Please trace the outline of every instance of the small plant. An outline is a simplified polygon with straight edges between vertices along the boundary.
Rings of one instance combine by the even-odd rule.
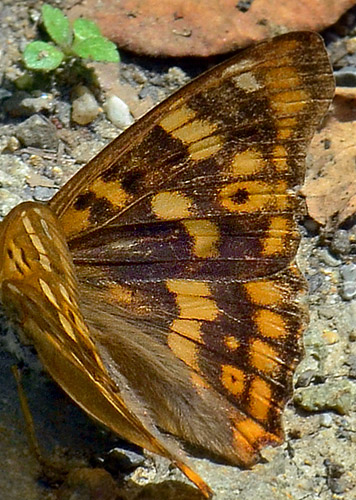
[[[114,43],[102,36],[99,28],[94,22],[87,19],[81,18],[76,19],[72,27],[67,16],[62,13],[60,9],[44,4],[42,7],[42,17],[44,26],[49,36],[56,45],[41,41],[35,41],[30,43],[25,49],[23,56],[24,63],[28,69],[46,72],[52,71],[58,68],[64,60],[73,59],[90,59],[95,61],[110,62],[119,62],[119,54]]]

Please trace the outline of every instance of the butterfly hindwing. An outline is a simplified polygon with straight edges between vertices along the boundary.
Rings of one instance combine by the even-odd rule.
[[[168,458],[180,468],[200,489],[206,497],[210,497],[211,491],[198,475],[188,466],[187,459],[181,449],[172,441],[165,439],[146,410],[144,402],[139,400],[134,391],[130,391],[124,374],[112,369],[108,370],[104,363],[107,359],[103,350],[99,353],[98,345],[99,337],[93,326],[89,331],[89,315],[83,318],[84,304],[78,304],[78,284],[69,250],[60,225],[51,210],[40,203],[26,202],[15,207],[6,217],[0,226],[0,262],[1,300],[10,315],[26,334],[27,338],[34,344],[40,360],[57,383],[91,416],[117,433],[145,448]],[[96,301],[102,297],[99,292]],[[105,314],[110,314],[109,306]]]

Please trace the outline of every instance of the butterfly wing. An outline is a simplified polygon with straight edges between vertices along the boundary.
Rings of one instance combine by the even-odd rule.
[[[283,437],[280,414],[291,392],[292,373],[301,355],[300,337],[307,321],[301,298],[306,287],[294,261],[299,241],[295,218],[301,207],[295,192],[303,180],[306,148],[332,97],[334,84],[325,49],[319,36],[311,33],[291,33],[257,45],[207,73],[161,104],[107,147],[61,189],[48,206],[60,220],[74,264],[74,274],[79,284],[78,307],[91,345],[78,341],[77,354],[85,370],[77,372],[81,384],[56,379],[86,411],[123,436],[171,459],[204,491],[205,484],[189,469],[172,436],[203,447],[229,462],[248,465],[255,461],[262,446],[281,442]],[[87,397],[80,384],[92,387],[89,378],[97,389]],[[56,328],[63,337],[70,331],[57,323]],[[86,358],[88,349],[96,352],[94,361]],[[51,356],[43,361],[51,373]],[[80,328],[74,328],[74,337],[81,338]]]
[[[178,446],[163,437],[150,417],[131,391],[127,390],[127,382],[119,372],[113,378],[103,362],[79,305],[78,284],[71,256],[61,227],[50,208],[38,203],[28,202],[19,205],[11,211],[0,225],[0,262],[0,299],[10,315],[32,341],[43,364],[54,379],[88,414],[110,427],[113,431],[142,446],[171,460],[199,487],[205,497],[210,498],[211,490],[188,465],[186,457]]]
[[[301,355],[300,339],[307,317],[301,298],[306,286],[294,262],[299,239],[295,218],[299,208],[296,190],[303,180],[306,148],[332,97],[333,83],[329,62],[319,37],[309,32],[286,35],[256,46],[199,78],[155,109],[110,145],[58,193],[50,204],[62,221],[72,254],[82,294],[84,317],[90,326],[105,364],[114,380],[125,376],[129,389],[162,429],[236,463],[251,464],[262,445],[280,443],[283,437],[280,414],[291,393],[292,373]]]
[[[60,218],[67,236],[82,294],[84,316],[92,330],[105,364],[114,380],[125,376],[129,389],[162,429],[234,462],[250,464],[263,444],[280,442],[282,438],[280,413],[290,395],[292,373],[301,354],[299,339],[306,322],[306,313],[299,299],[306,286],[293,261],[300,240],[295,221],[298,203],[295,191],[303,180],[306,147],[315,128],[328,107],[333,91],[333,82],[326,54],[317,35],[304,33],[287,35],[254,47],[198,79],[150,113],[97,157],[54,198],[50,205]]]

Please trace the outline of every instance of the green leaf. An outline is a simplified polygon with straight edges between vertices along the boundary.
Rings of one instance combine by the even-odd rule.
[[[61,63],[65,55],[57,48],[47,43],[40,41],[36,41],[31,43],[26,47],[23,55],[23,59],[25,64],[28,69],[43,71],[51,71],[57,68]]]
[[[101,33],[99,28],[96,23],[90,20],[83,18],[79,18],[75,20],[73,25],[74,35],[78,43],[83,40],[94,37],[101,37]]]
[[[100,35],[95,37],[91,37],[77,43],[75,42],[72,47],[72,51],[81,58],[95,60],[93,61],[115,62],[119,62],[120,58],[115,44]]]
[[[72,34],[70,26],[69,19],[64,15],[60,9],[55,8],[45,3],[42,7],[42,16],[44,25],[46,29],[52,40],[62,47],[66,47],[70,45],[72,41]]]

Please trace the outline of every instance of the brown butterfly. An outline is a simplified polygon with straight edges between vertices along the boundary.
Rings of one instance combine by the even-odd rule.
[[[293,372],[301,355],[300,339],[308,317],[301,299],[306,285],[294,261],[300,237],[294,220],[302,211],[296,192],[303,180],[306,149],[332,98],[334,89],[333,75],[322,40],[316,33],[300,32],[283,35],[253,47],[212,69],[159,105],[109,145],[65,185],[48,204],[23,203],[10,212],[0,226],[1,255],[0,272],[1,301],[35,345],[41,361],[55,380],[87,413],[119,435],[170,460],[209,498],[212,491],[191,468],[179,441],[203,448],[211,455],[237,465],[249,466],[257,460],[262,446],[282,443],[281,413],[290,396]]]

